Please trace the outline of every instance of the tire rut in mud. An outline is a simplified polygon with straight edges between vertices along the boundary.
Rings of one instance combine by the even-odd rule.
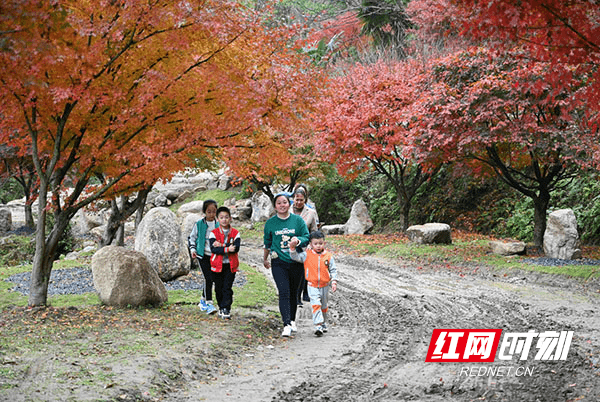
[[[424,363],[432,332],[436,328],[500,328],[507,332],[522,332],[526,329],[551,330],[576,330],[578,326],[563,322],[557,323],[553,315],[520,300],[501,288],[472,283],[468,278],[464,279],[442,273],[420,274],[405,267],[352,257],[338,258],[342,279],[340,289],[332,298],[332,314],[337,324],[351,328],[366,338],[360,351],[349,351],[350,357],[347,364],[342,367],[331,366],[328,372],[317,373],[288,392],[281,392],[272,400],[285,401],[309,400],[315,401],[432,400],[474,400],[481,399],[503,401],[563,401],[576,398],[579,393],[594,400],[600,381],[598,368],[590,368],[594,363],[588,356],[598,351],[597,346],[587,348],[583,339],[574,337],[568,360],[549,363],[534,362],[532,352],[527,361],[513,362],[509,361],[508,365],[530,366],[538,371],[532,376],[480,377],[461,376],[457,373],[462,367],[458,364]],[[503,366],[507,364],[496,362],[487,367]],[[342,278],[352,278],[350,282]]]

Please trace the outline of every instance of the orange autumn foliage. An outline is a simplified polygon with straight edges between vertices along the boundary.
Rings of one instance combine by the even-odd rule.
[[[268,155],[270,147],[278,145],[269,135],[279,128],[293,125],[300,115],[304,76],[292,69],[299,56],[292,48],[293,28],[264,28],[260,15],[237,2],[216,0],[138,2],[133,0],[89,1],[60,0],[47,2],[24,0],[6,0],[0,7],[0,141],[30,150],[40,180],[38,236],[32,287],[37,289],[30,298],[30,304],[45,304],[45,290],[55,248],[69,220],[79,209],[100,198],[130,193],[167,177],[197,158],[221,159],[225,150],[242,150],[252,155]],[[57,222],[44,239],[46,204],[51,207]],[[91,178],[101,178],[94,185]]]

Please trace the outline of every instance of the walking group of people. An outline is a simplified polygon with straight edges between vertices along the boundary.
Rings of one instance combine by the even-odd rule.
[[[335,293],[337,286],[337,270],[333,256],[325,248],[324,234],[318,230],[318,217],[316,210],[307,206],[308,192],[306,186],[298,185],[293,193],[279,193],[274,198],[275,215],[266,222],[264,229],[264,266],[271,271],[278,290],[279,300],[279,309],[283,325],[282,337],[289,337],[297,331],[296,316],[298,306],[302,306],[303,301],[309,301],[311,306],[315,335],[321,336],[327,331],[328,293],[329,285]],[[233,297],[232,287],[239,265],[238,254],[241,242],[239,232],[231,226],[231,214],[227,207],[217,207],[215,200],[205,200],[203,207],[204,217],[195,224],[188,239],[192,257],[197,258],[205,280],[205,284],[199,307],[208,314],[218,313],[221,318],[230,320]],[[212,295],[212,285],[214,284],[218,307],[214,306]]]

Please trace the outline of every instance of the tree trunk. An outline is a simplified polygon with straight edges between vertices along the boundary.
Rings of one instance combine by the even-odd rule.
[[[115,235],[116,245],[119,246],[124,247],[125,244],[124,239],[125,230],[124,227],[125,226],[124,224],[120,224],[117,230],[116,237]]]
[[[136,229],[138,224],[137,220],[141,216],[140,211],[143,211],[147,197],[152,187],[147,188],[138,192],[136,198],[133,202],[129,202],[128,197],[124,196],[121,196],[120,200],[114,199],[111,200],[111,211],[107,225],[101,241],[101,247],[110,245],[115,239],[117,240],[116,244],[120,246],[124,246],[124,222],[134,213],[136,213]]]
[[[108,221],[100,243],[100,248],[110,245],[116,237],[118,231],[121,225],[121,222],[123,210],[119,208],[119,206],[116,199],[114,197],[111,201],[111,212],[108,218]]]
[[[25,219],[25,226],[29,227],[29,228],[33,229],[36,227],[35,224],[32,211],[32,207],[27,200],[24,207]]]
[[[550,198],[550,194],[546,191],[540,191],[540,193],[537,197],[533,197],[534,209],[534,228],[533,241],[535,246],[541,248],[543,247],[543,239],[546,228],[547,220],[547,211],[549,204]]]
[[[409,215],[411,207],[410,202],[405,200],[404,204],[402,206],[401,227],[402,231],[406,231],[408,229],[409,225]]]
[[[147,192],[143,193],[140,202],[136,211],[135,225],[135,229],[137,232],[137,229],[143,218],[144,214],[144,212],[147,200],[147,196],[149,192],[148,190]]]
[[[407,200],[403,195],[402,188],[396,185],[395,187],[396,195],[397,202],[401,209],[401,214],[399,217],[401,229],[402,231],[406,231],[409,225],[409,217],[411,206],[411,200]]]
[[[46,209],[41,205],[46,206],[45,197],[40,197],[39,203],[40,203],[36,233],[36,246],[30,283],[28,305],[31,306],[43,306],[47,305],[48,287],[53,264],[54,258],[59,242],[63,237],[71,217],[65,211],[56,216],[54,225],[49,235],[45,237],[46,222]]]
[[[52,264],[49,261],[48,255],[53,255],[46,252],[45,225],[46,211],[44,207],[46,203],[45,197],[40,196],[39,203],[40,204],[38,218],[36,236],[36,245],[30,283],[28,305],[33,306],[46,305],[47,299],[47,292]]]

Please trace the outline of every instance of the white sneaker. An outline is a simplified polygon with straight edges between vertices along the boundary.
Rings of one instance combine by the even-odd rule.
[[[290,337],[291,335],[292,329],[291,325],[286,325],[283,330],[282,333],[282,337]]]
[[[323,329],[321,325],[319,325],[315,327],[315,331],[314,334],[319,337],[323,335]]]
[[[291,327],[291,331],[293,332],[297,332],[297,327],[295,321],[291,321],[290,325]]]

